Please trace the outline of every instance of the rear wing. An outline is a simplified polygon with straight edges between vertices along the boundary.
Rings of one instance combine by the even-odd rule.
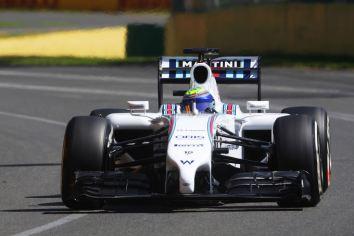
[[[236,57],[219,57],[207,60],[207,62],[210,66],[213,74],[218,84],[258,84],[258,100],[261,100],[261,80],[260,57],[256,56],[238,56]],[[188,84],[191,78],[190,71],[192,66],[198,61],[198,57],[161,57],[159,61],[158,78],[158,104],[160,108],[163,101],[163,84]]]

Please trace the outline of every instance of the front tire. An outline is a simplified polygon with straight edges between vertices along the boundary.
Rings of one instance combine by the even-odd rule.
[[[111,133],[111,127],[106,119],[95,117],[83,117],[75,117],[70,120],[67,126],[64,138],[63,146],[62,159],[61,182],[61,194],[63,203],[69,208],[74,209],[96,209],[102,207],[103,203],[101,200],[91,199],[81,197],[79,198],[75,196],[75,171],[102,171],[105,169],[107,152],[107,146],[109,141],[109,137]]]
[[[302,207],[311,206],[315,206],[319,203],[322,190],[322,181],[321,174],[322,170],[320,162],[320,144],[319,133],[317,123],[313,119],[308,116],[298,115],[291,115],[278,118],[275,123],[273,129],[275,148],[275,159],[277,170],[284,171],[291,171],[289,170],[297,171],[301,170],[306,171],[311,186],[310,199],[299,202],[292,200],[285,200],[277,203],[281,206],[298,206]]]
[[[323,108],[317,107],[312,107],[300,106],[298,107],[292,107],[286,108],[281,111],[283,113],[287,113],[293,115],[297,114],[298,115],[306,115],[314,119],[317,123],[319,128],[320,144],[320,151],[321,149],[320,155],[322,164],[323,174],[322,185],[324,193],[330,185],[331,175],[331,165],[330,142],[330,127],[329,118],[327,112]]]

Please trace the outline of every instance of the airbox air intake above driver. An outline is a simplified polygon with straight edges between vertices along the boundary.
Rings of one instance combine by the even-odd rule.
[[[195,66],[193,73],[195,81],[199,84],[202,84],[206,82],[208,78],[208,70],[205,66],[201,65],[196,67]]]

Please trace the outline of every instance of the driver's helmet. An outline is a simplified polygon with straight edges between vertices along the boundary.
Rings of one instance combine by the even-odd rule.
[[[193,113],[195,108],[198,112],[213,112],[215,106],[215,102],[213,97],[208,91],[201,87],[195,87],[188,90],[183,97],[183,99],[181,105],[181,111],[185,113]]]

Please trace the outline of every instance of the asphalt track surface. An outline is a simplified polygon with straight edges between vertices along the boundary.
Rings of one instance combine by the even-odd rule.
[[[105,68],[20,68],[0,68],[0,235],[29,235],[38,233],[42,235],[208,235],[354,235],[354,211],[353,207],[354,195],[354,160],[353,156],[354,138],[354,72],[301,69],[267,68],[263,70],[263,94],[265,99],[269,99],[274,112],[284,107],[296,105],[309,105],[322,106],[328,110],[331,120],[333,172],[332,185],[317,207],[304,209],[290,208],[280,208],[272,203],[248,204],[232,204],[220,206],[173,206],[150,204],[111,204],[98,211],[71,211],[62,205],[59,192],[60,178],[61,149],[65,125],[72,116],[88,114],[93,108],[108,107],[126,107],[125,100],[150,100],[152,109],[156,111],[156,68],[152,66],[122,66]],[[243,104],[247,100],[255,98],[256,89],[253,85],[241,86],[228,86],[221,87],[221,93],[225,100]]]

